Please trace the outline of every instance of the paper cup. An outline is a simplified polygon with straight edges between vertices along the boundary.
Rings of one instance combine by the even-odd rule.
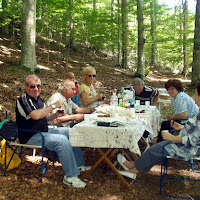
[[[148,108],[150,105],[150,101],[145,101],[145,104]]]
[[[140,100],[136,100],[136,105],[140,105]]]
[[[166,132],[169,133],[169,130],[164,130],[160,133]]]

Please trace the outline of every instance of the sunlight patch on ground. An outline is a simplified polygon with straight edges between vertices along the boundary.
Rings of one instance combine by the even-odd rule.
[[[51,70],[49,69],[51,68],[47,67],[41,65],[37,65],[39,69]]]
[[[160,81],[165,82],[169,80],[170,79],[166,79],[164,78],[165,79],[159,78],[159,79],[151,77],[148,77],[146,78],[152,81]],[[180,78],[176,78],[178,79],[182,82],[189,83],[191,83],[191,80],[182,79]]]
[[[5,88],[6,88],[10,87],[4,84],[0,85]]]
[[[99,196],[88,196],[91,197],[92,199],[105,200],[122,200],[124,199],[120,196],[116,195],[105,194],[107,195],[101,196],[97,195]]]
[[[2,106],[0,103],[0,110],[4,110],[3,104]]]
[[[26,155],[25,157],[26,161],[36,164],[40,164],[42,160],[42,156],[34,156]],[[62,166],[61,163],[60,163],[57,161],[55,161],[54,164],[54,166]],[[46,163],[48,159],[49,158],[45,157],[43,159],[44,163]],[[53,162],[52,161],[48,161],[48,165],[53,165]]]

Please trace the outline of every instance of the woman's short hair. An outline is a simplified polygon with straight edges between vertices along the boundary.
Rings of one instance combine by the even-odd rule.
[[[95,68],[94,68],[90,66],[89,66],[83,69],[83,75],[87,75],[88,72],[95,72],[96,74],[96,72]]]
[[[165,87],[167,91],[170,87],[172,87],[176,88],[177,91],[181,92],[185,89],[184,88],[181,81],[177,79],[170,79],[165,83]]]

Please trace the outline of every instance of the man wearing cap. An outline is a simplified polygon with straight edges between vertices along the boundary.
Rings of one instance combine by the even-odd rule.
[[[145,105],[145,101],[150,101],[150,105],[152,105],[156,106],[158,101],[159,95],[159,94],[158,90],[153,88],[150,86],[144,85],[144,81],[141,78],[137,77],[133,79],[132,84],[135,91],[135,100],[140,100],[140,104],[143,105]]]

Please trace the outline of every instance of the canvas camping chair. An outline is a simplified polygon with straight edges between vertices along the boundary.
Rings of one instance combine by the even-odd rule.
[[[180,176],[176,177],[172,177],[172,176],[168,174],[168,160],[170,159],[174,159],[174,158],[170,156],[164,157],[164,148],[168,145],[172,143],[171,141],[163,146],[162,153],[161,169],[160,182],[160,195],[164,197],[176,198],[187,199],[193,199],[197,200],[198,199],[200,200],[200,197],[196,198],[192,197],[191,196],[186,194],[182,196],[180,196],[169,194],[164,194],[163,192],[164,186],[167,182],[167,180],[178,180],[185,181],[183,180],[194,181],[200,181],[200,179],[193,179],[188,177]],[[195,157],[188,161],[189,162],[190,162],[191,167],[193,171],[194,172],[196,173],[195,169],[194,171],[194,165],[193,167],[194,160],[200,160],[200,157]],[[176,160],[177,162],[181,160]],[[182,144],[180,143],[175,143],[178,144]],[[200,172],[196,172],[198,173]]]
[[[44,153],[46,149],[44,145],[45,138],[44,137],[41,133],[41,132],[36,130],[22,129],[17,129],[22,131],[31,132],[40,133],[42,140],[42,146],[33,145],[23,144],[22,144],[18,142],[11,142],[6,140],[5,150],[5,154],[4,171],[3,176],[6,176],[6,172],[10,164],[12,159],[13,159],[14,154],[20,154],[19,155],[20,159],[22,159],[22,156],[23,148],[38,149],[42,149],[42,153],[41,170],[41,177],[40,179],[42,183],[43,176],[46,170],[48,163],[49,160],[51,159],[52,151],[46,151],[48,155],[48,159],[45,165],[44,162]],[[10,147],[13,151],[12,157],[11,155],[9,162],[8,160],[7,162],[7,148]],[[53,164],[54,165],[55,156],[55,152],[54,151]],[[8,117],[7,114],[7,110],[6,113],[6,118]],[[18,149],[20,149],[20,152],[18,153]]]

